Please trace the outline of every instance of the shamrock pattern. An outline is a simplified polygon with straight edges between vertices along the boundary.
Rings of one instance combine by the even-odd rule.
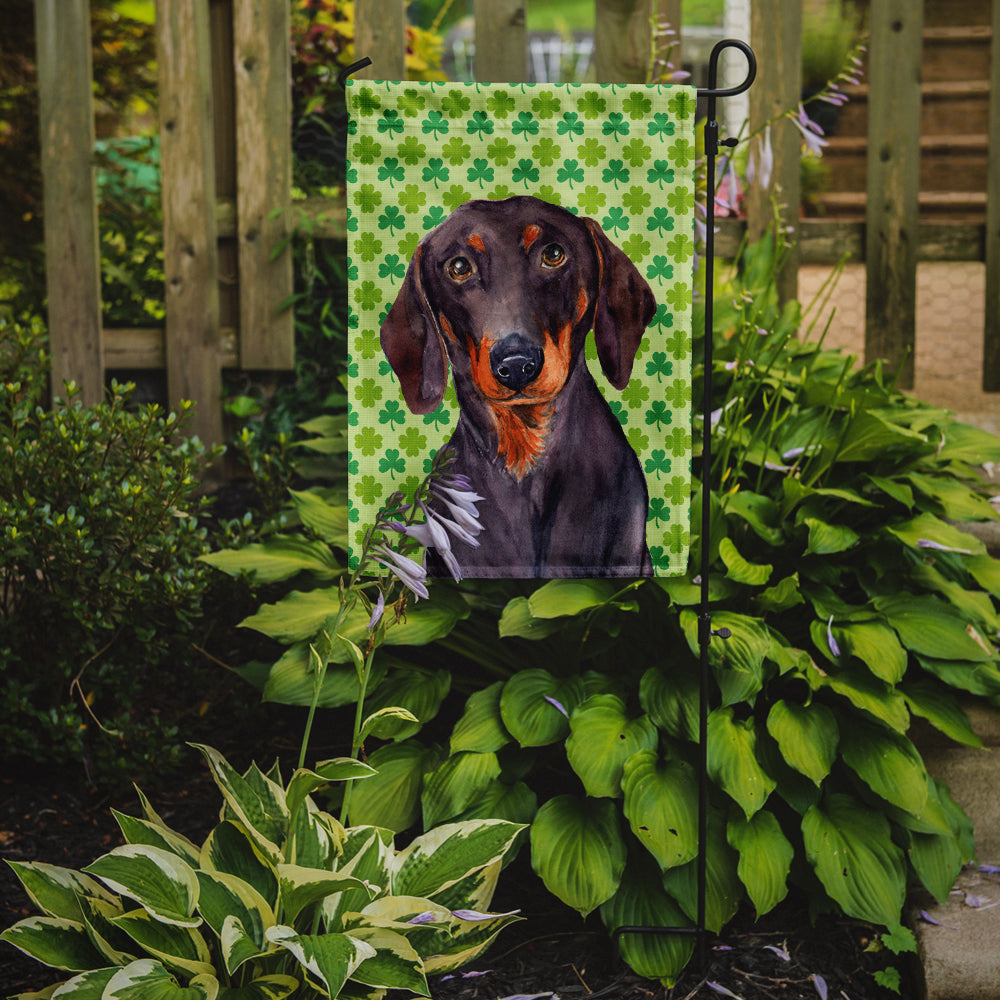
[[[592,336],[586,347],[588,363],[645,471],[650,500],[646,535],[656,576],[684,574],[690,537],[691,384],[690,373],[693,266],[695,90],[683,85],[503,84],[347,80],[347,101],[350,114],[347,174],[350,358],[349,375],[349,513],[352,562],[381,503],[396,489],[411,489],[428,472],[433,454],[449,437],[459,416],[452,384],[436,412],[420,416],[406,410],[397,381],[379,347],[379,328],[401,286],[406,267],[420,239],[465,201],[529,194],[596,220],[647,278],[659,306],[639,349],[629,384],[619,393],[602,376]]]

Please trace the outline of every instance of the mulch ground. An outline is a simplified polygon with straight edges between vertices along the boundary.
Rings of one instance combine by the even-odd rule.
[[[732,996],[753,1000],[829,997],[833,1000],[886,1000],[893,995],[875,984],[874,973],[893,964],[903,973],[902,997],[919,995],[906,967],[885,952],[866,950],[874,939],[871,927],[841,919],[824,919],[812,927],[802,901],[789,901],[756,925],[750,914],[740,914],[722,936],[705,941],[705,969],[688,968],[673,990],[636,976],[619,960],[595,916],[585,922],[545,892],[523,856],[504,872],[493,908],[503,911],[519,908],[526,919],[501,933],[491,949],[470,967],[448,978],[431,977],[434,1000],[498,1000],[509,997],[635,1000],[686,1000]],[[110,807],[136,815],[140,812],[134,793],[123,791],[111,796],[87,789],[71,776],[8,775],[0,779],[0,859],[36,860],[78,869],[122,842]],[[148,793],[154,806],[168,824],[197,840],[206,834],[218,816],[219,796],[199,756],[192,751],[192,766]],[[41,988],[61,978],[5,944],[0,944],[0,996]],[[34,912],[8,866],[0,865],[0,927],[8,926]],[[237,764],[242,758],[239,745],[219,745]]]

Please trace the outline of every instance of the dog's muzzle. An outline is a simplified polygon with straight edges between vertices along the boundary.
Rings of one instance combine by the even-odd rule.
[[[537,378],[542,370],[544,355],[541,348],[531,343],[520,334],[509,334],[491,346],[489,358],[491,371],[495,379],[502,385],[514,391],[520,391]]]

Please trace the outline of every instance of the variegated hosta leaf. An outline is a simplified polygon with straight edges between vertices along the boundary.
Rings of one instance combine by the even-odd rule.
[[[251,885],[273,907],[277,906],[278,890],[277,875],[273,866],[250,836],[243,825],[232,821],[224,821],[215,827],[201,848],[200,869],[207,871],[217,871],[234,876]]]
[[[268,929],[267,937],[270,942],[289,951],[312,979],[326,989],[331,997],[337,996],[347,980],[364,961],[375,956],[375,949],[365,942],[342,933],[333,933],[318,935],[299,935],[289,926],[278,925]]]
[[[82,923],[63,918],[35,916],[20,921],[0,933],[0,941],[5,941],[42,963],[51,967],[74,972],[97,968],[105,965],[105,961],[95,949]]]
[[[369,899],[375,894],[361,879],[335,871],[326,871],[293,865],[279,864],[277,869],[280,887],[282,911],[286,919],[293,921],[305,907],[324,899],[329,896],[347,889],[359,889],[369,893]]]
[[[172,852],[159,848],[141,844],[128,844],[114,849],[83,870],[100,878],[111,890],[136,901],[152,916],[163,923],[186,927],[196,927],[202,921],[195,913],[199,892],[198,880],[192,867]]]
[[[616,805],[609,800],[562,795],[550,799],[541,806],[532,825],[530,836],[533,867],[553,894],[585,916],[614,894],[619,885],[626,861],[626,848],[620,829]]]
[[[499,776],[501,769],[495,753],[489,752],[461,752],[450,756],[434,771],[425,777],[421,801],[425,827],[433,827],[444,821],[453,819],[476,801]]]
[[[571,733],[566,742],[566,753],[570,765],[581,780],[588,795],[595,797],[617,798],[621,796],[622,773],[626,760],[639,750],[654,750],[658,741],[658,730],[647,715],[631,720],[626,714],[624,701],[614,695],[593,695],[576,708],[571,715],[570,724]]]
[[[207,923],[221,940],[228,920],[238,921],[239,927],[230,929],[229,934],[230,941],[239,940],[239,959],[232,965],[229,959],[235,955],[232,947],[225,948],[228,973],[233,974],[238,966],[249,957],[241,939],[248,937],[256,955],[266,950],[264,931],[275,923],[275,915],[270,905],[250,884],[226,873],[198,871],[200,894],[198,908]]]
[[[602,920],[609,933],[620,927],[687,927],[693,925],[675,901],[663,889],[656,866],[651,859],[630,858],[618,891],[599,908]],[[622,934],[619,939],[619,950],[622,957],[637,974],[672,986],[690,959],[694,945],[694,936],[690,934],[642,934]]]
[[[280,845],[286,836],[289,817],[283,789],[253,767],[244,777],[234,770],[217,750],[204,745],[194,744],[203,754],[208,762],[215,781],[228,807],[239,821],[245,826],[268,859],[275,864],[280,858]]]
[[[317,809],[311,799],[307,799],[303,807],[299,808],[294,815],[288,843],[284,846],[287,861],[309,868],[328,869],[336,867],[336,860],[342,848],[345,834],[342,825],[332,816]]]
[[[768,912],[788,894],[787,879],[795,850],[783,833],[775,816],[766,810],[760,810],[750,820],[737,816],[729,822],[727,830],[728,843],[740,853],[737,872],[759,917]]]
[[[293,995],[300,985],[300,980],[288,975],[274,974],[260,977],[247,984],[237,987],[224,988],[219,992],[218,1000],[283,1000]]]
[[[202,935],[194,929],[160,922],[152,917],[144,910],[138,909],[114,918],[111,922],[123,931],[148,953],[164,962],[168,967],[182,970],[189,975],[209,974],[213,972],[210,952]]]
[[[418,837],[394,858],[391,884],[393,893],[433,898],[462,879],[501,860],[512,845],[522,826],[501,820],[483,820],[445,824]]]
[[[901,849],[893,843],[889,824],[882,813],[867,807],[846,794],[832,794],[821,803],[810,808],[803,819],[802,828],[806,855],[827,892],[849,916],[883,925],[893,925],[899,922],[905,891],[905,866]]]
[[[89,896],[113,903],[117,900],[96,879],[75,870],[38,862],[9,861],[9,865],[34,904],[46,915],[79,921],[83,916],[79,900],[81,896]]]
[[[219,994],[219,982],[211,975],[196,976],[187,987],[180,986],[174,976],[158,962],[150,959],[141,959],[116,972],[105,987],[102,1000],[216,1000]]]
[[[20,994],[10,1000],[28,1000],[32,998],[39,1000],[44,997],[52,997],[58,1000],[101,1000],[106,986],[119,970],[117,966],[87,971],[73,977],[60,985],[52,992],[52,987],[42,993]]]
[[[123,966],[140,956],[136,944],[113,923],[114,919],[122,915],[124,911],[120,902],[110,903],[103,899],[88,896],[80,898],[85,924],[92,942],[105,958],[105,964]]]
[[[708,720],[708,733],[707,762],[709,777],[739,804],[748,818],[761,808],[777,784],[760,766],[756,754],[756,735],[753,718],[738,722],[733,717],[733,709],[729,707],[712,710]]]
[[[455,970],[475,960],[485,951],[504,927],[521,919],[517,912],[498,914],[479,914],[473,919],[466,919],[464,915],[470,911],[457,910],[451,911],[454,919],[450,932],[439,932],[437,941],[432,944],[424,956],[424,969],[427,974],[439,974]],[[419,939],[413,942],[419,949]]]
[[[173,853],[193,867],[197,866],[200,852],[198,847],[187,838],[163,825],[129,816],[113,809],[111,810],[127,842],[131,844],[142,844],[159,848]]]
[[[390,929],[368,926],[362,926],[351,930],[351,937],[365,942],[375,949],[375,955],[363,961],[351,975],[351,979],[368,986],[389,989],[403,989],[424,997],[430,996],[421,957],[403,935]]]
[[[504,685],[502,681],[498,681],[468,697],[463,715],[454,726],[450,743],[450,749],[452,754],[462,751],[473,751],[482,753],[495,752],[510,742],[511,738],[503,724],[500,708],[500,696]]]
[[[662,870],[686,863],[696,856],[698,851],[697,782],[690,765],[676,760],[661,761],[654,751],[646,750],[635,754],[626,761],[623,774],[624,812],[636,837],[656,860]]]
[[[391,832],[372,827],[353,827],[347,831],[342,853],[337,868],[341,874],[350,875],[360,880],[367,888],[347,889],[324,899],[322,904],[323,918],[327,930],[343,930],[342,920],[344,913],[360,911],[370,903],[372,891],[379,892],[385,891],[389,885],[392,850]]]
[[[783,758],[792,767],[809,778],[818,786],[830,772],[835,758],[839,737],[839,731],[833,712],[826,706],[818,702],[802,705],[777,699],[769,712],[766,725],[769,733],[778,743]]]

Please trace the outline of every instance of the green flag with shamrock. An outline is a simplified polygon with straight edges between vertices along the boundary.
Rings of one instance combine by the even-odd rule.
[[[623,577],[682,574],[686,570],[689,529],[691,434],[691,322],[694,255],[694,89],[675,85],[411,83],[348,80],[348,188],[350,533],[353,554],[383,501],[396,490],[410,491],[428,473],[434,454],[446,446],[456,480],[475,494],[480,531],[450,535],[450,565],[469,577]],[[449,525],[456,521],[446,490],[434,498]],[[443,572],[432,553],[429,570]]]

